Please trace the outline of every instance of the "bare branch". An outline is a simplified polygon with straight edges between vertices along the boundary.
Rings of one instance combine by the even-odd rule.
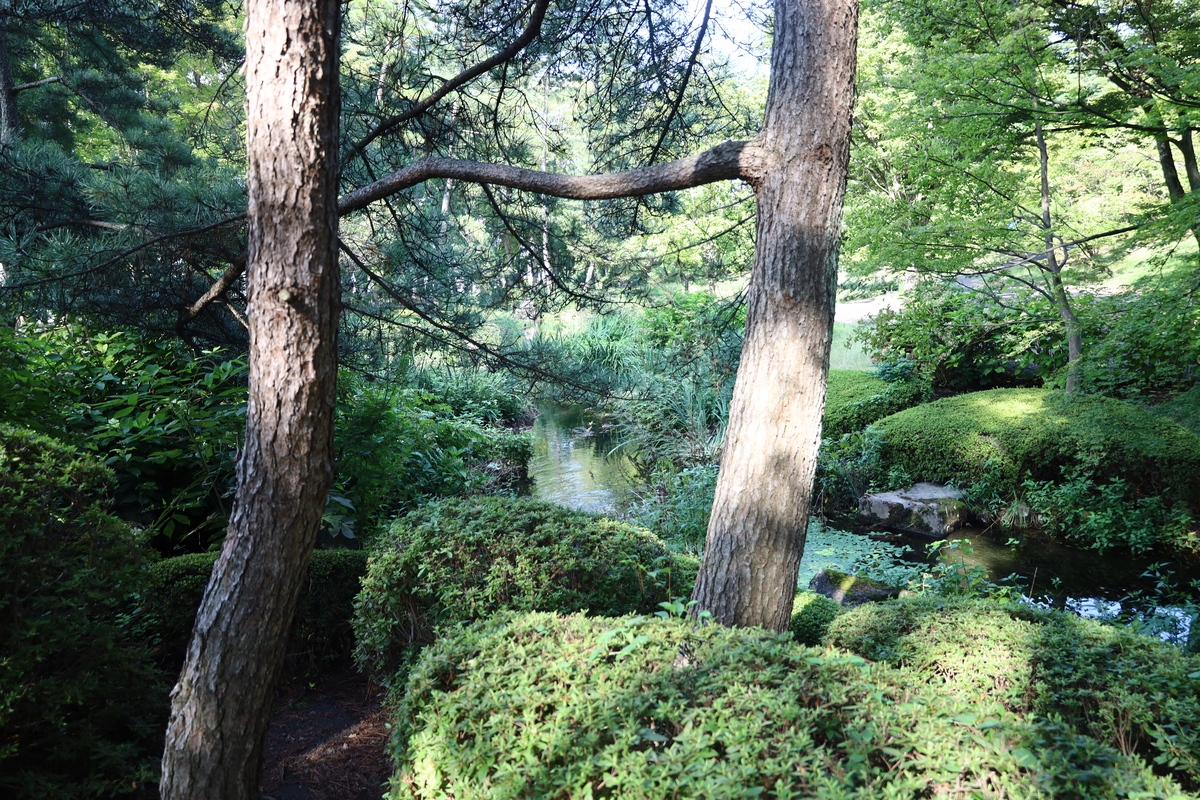
[[[699,57],[709,24],[713,0],[707,0],[704,10],[702,21],[677,94],[661,129],[660,135],[650,153],[647,164],[652,165],[656,160],[669,134],[671,125],[678,113],[687,90],[693,72]]]
[[[225,293],[232,284],[244,273],[247,262],[247,253],[244,251],[235,256],[231,264],[212,286],[191,306],[182,312],[176,324],[176,330],[181,333],[185,325],[194,318],[209,304],[218,297]]]
[[[54,76],[16,86],[10,91],[14,94],[30,89],[53,83],[60,83],[67,85],[66,81],[60,76]]]
[[[72,219],[56,223],[45,225],[34,229],[33,233],[39,233],[64,227],[81,226],[95,227],[114,230],[126,230],[129,226],[125,224],[107,222],[98,220],[86,219]]]
[[[365,207],[375,201],[430,179],[447,178],[468,182],[493,184],[568,199],[593,200],[640,196],[658,192],[688,188],[724,180],[742,179],[755,184],[761,172],[761,157],[757,142],[729,141],[697,155],[664,164],[618,173],[588,176],[569,176],[503,165],[439,157],[427,157],[344,196],[339,202],[339,213],[343,215]]]

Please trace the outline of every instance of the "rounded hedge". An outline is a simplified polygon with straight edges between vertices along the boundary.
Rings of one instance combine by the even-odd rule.
[[[1025,479],[1055,481],[1083,474],[1094,480],[1124,479],[1139,495],[1163,496],[1200,509],[1200,436],[1171,421],[1128,402],[1102,397],[1073,395],[1040,389],[999,389],[945,398],[894,414],[876,423],[882,439],[881,455],[886,466],[904,468],[914,481],[950,482],[963,485],[991,474],[1011,491]]]
[[[929,384],[916,380],[886,381],[869,372],[850,370],[830,370],[828,374],[827,391],[822,433],[822,438],[837,438],[845,434],[856,432],[885,417],[929,400]]]
[[[46,437],[0,425],[0,644],[0,796],[31,798],[87,798],[135,793],[154,777],[161,748],[161,733],[167,715],[167,687],[138,631],[132,596],[138,589],[145,555],[128,527],[105,511],[114,474],[94,458]]]
[[[482,617],[503,610],[585,611],[609,616],[658,609],[658,603],[689,594],[699,563],[694,557],[671,553],[661,539],[647,531],[622,522],[529,499],[494,497],[474,497],[432,503],[396,521],[375,545],[355,608],[356,655],[359,664],[383,681],[412,653],[412,647],[432,642],[437,625]]]
[[[1123,627],[1108,626],[1067,613],[1011,602],[915,598],[863,605],[833,620],[826,641],[872,660],[884,661],[902,670],[915,683],[932,683],[981,709],[1002,708],[1028,718],[1054,718],[1127,754],[1135,754],[1169,772],[1192,792],[1200,789],[1200,658]]]
[[[388,798],[471,799],[628,797],[649,800],[673,798],[903,798],[938,797],[1079,798],[1184,797],[1177,783],[1154,774],[1146,764],[1052,720],[1029,721],[1001,708],[983,710],[957,695],[926,683],[914,684],[908,673],[855,656],[803,647],[785,635],[650,617],[598,618],[535,613],[502,615],[453,632],[426,649],[402,696],[396,700],[391,750],[396,766]]]
[[[301,594],[288,642],[285,675],[300,675],[349,659],[352,653],[354,604],[367,563],[367,552],[340,549],[316,551],[312,554],[302,586]],[[163,647],[163,660],[177,667],[182,665],[198,608],[218,554],[211,552],[169,558],[150,566],[143,585],[142,600],[146,615]]]
[[[841,612],[841,606],[832,599],[811,591],[801,591],[795,595],[789,629],[797,643],[811,646],[819,644],[825,636],[831,621]]]

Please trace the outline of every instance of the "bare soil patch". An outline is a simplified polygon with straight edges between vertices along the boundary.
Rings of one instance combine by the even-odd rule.
[[[265,800],[375,800],[382,796],[391,767],[386,751],[389,732],[381,704],[383,692],[356,672],[348,671],[319,677],[312,685],[300,681],[280,688],[267,737],[262,795]]]

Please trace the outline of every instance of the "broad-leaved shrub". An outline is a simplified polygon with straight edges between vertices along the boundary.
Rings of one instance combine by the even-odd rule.
[[[369,540],[395,517],[428,499],[503,488],[525,476],[526,465],[533,452],[530,436],[460,417],[439,398],[426,392],[403,389],[382,391],[351,383],[342,389],[335,428],[336,472],[334,494],[346,502],[336,513],[354,518],[349,533]]]
[[[414,647],[432,642],[437,626],[482,617],[507,609],[571,612],[582,610],[601,615],[656,611],[658,603],[689,594],[698,564],[695,558],[670,553],[662,540],[645,530],[622,522],[529,499],[477,497],[433,502],[399,519],[375,545],[357,604],[355,624],[357,661],[384,681],[414,652]]]

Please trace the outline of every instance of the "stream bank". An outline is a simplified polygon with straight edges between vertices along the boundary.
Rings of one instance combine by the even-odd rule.
[[[1154,564],[1153,559],[1113,550],[1102,552],[1071,547],[1039,535],[1014,536],[968,527],[955,532],[949,539],[963,543],[956,547],[936,546],[930,539],[916,535],[838,529],[814,518],[810,526],[798,584],[804,588],[820,569],[864,570],[881,579],[903,582],[941,564],[972,570],[986,581],[1013,587],[1033,602],[1071,610],[1087,616],[1122,615],[1144,618],[1184,636],[1192,613],[1179,606],[1159,604],[1164,571],[1175,571],[1171,581],[1180,586],[1200,579],[1200,575]],[[528,468],[535,498],[560,505],[619,517],[636,501],[641,484],[631,461],[620,452],[616,438],[603,418],[589,415],[584,409],[543,406],[533,427],[534,455]]]

